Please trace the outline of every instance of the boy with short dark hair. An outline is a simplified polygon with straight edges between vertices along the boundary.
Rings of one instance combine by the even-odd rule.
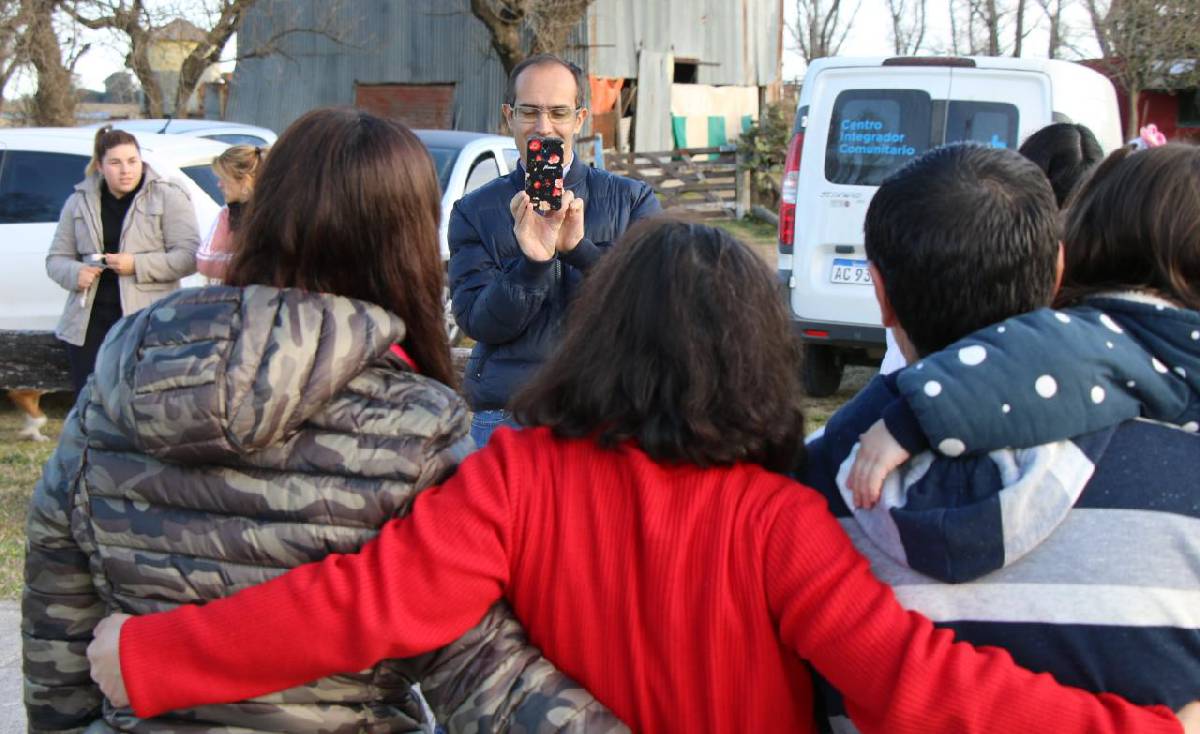
[[[809,464],[799,479],[822,492],[857,548],[871,560],[873,573],[892,586],[901,602],[974,643],[1002,646],[1023,666],[1052,673],[1059,682],[1177,708],[1196,697],[1200,671],[1200,618],[1195,601],[1200,582],[1193,560],[1200,556],[1195,525],[1200,512],[1193,480],[1200,470],[1195,436],[1141,420],[1031,449],[953,459],[930,452],[920,454],[886,479],[881,503],[872,510],[854,508],[847,480],[859,439],[897,399],[896,376],[878,377],[828,421],[824,435],[809,444]],[[884,324],[892,326],[910,363],[1000,320],[1048,305],[1062,271],[1054,196],[1041,171],[1012,151],[950,145],[923,156],[885,181],[872,201],[865,223],[867,249]],[[855,732],[835,692],[825,686],[827,712],[834,732]],[[957,356],[967,368],[980,354],[964,347]]]

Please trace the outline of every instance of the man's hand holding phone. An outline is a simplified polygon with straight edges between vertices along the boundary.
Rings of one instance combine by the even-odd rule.
[[[532,260],[539,262],[548,261],[558,253],[571,252],[584,237],[583,214],[583,202],[564,188],[564,145],[561,139],[550,137],[532,137],[527,141],[525,189],[511,200],[510,209],[514,219],[514,234],[524,254]]]
[[[514,235],[523,253],[530,259],[537,262],[545,262],[553,258],[560,249],[559,245],[570,204],[574,199],[572,192],[564,192],[564,203],[569,205],[558,210],[549,212],[543,215],[537,212],[528,194],[523,191],[515,195],[510,202],[510,210],[514,219]]]

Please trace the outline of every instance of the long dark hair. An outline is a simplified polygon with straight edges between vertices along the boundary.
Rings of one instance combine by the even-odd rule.
[[[1076,123],[1059,122],[1043,127],[1026,139],[1019,148],[1019,152],[1043,170],[1053,189],[1058,205],[1061,209],[1086,175],[1105,155],[1093,132],[1086,126]]]
[[[364,300],[390,310],[402,318],[407,331],[402,345],[424,374],[450,385],[456,384],[442,310],[444,274],[438,247],[440,192],[432,161],[419,139],[403,125],[351,108],[328,108],[311,111],[294,122],[277,141],[256,178],[255,193],[235,238],[234,253],[224,281],[239,286],[255,284],[297,288]]]
[[[635,225],[589,275],[572,306],[563,343],[511,403],[516,417],[524,425],[550,426],[556,435],[571,437],[593,436],[604,447],[632,438],[655,461],[691,463],[704,466],[750,461],[781,472],[798,469],[804,457],[802,399],[798,375],[798,353],[772,272],[759,257],[720,228],[660,218]]]
[[[1056,304],[1066,306],[1103,291],[1136,289],[1152,292],[1191,309],[1200,309],[1200,148],[1186,144],[1172,144],[1138,152],[1125,147],[1109,155],[1070,203],[1066,219],[1064,276]]]

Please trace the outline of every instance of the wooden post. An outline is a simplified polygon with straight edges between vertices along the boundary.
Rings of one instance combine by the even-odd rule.
[[[736,157],[735,190],[735,217],[739,220],[745,218],[751,207],[751,172],[745,165],[744,155],[739,151]]]

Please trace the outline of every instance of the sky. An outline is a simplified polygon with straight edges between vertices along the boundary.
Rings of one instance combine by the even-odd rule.
[[[869,56],[890,55],[893,50],[890,33],[890,21],[885,0],[862,0],[846,40],[839,51],[841,56]],[[947,0],[928,0],[927,11],[926,53],[950,48],[949,5]],[[1046,58],[1049,35],[1047,22],[1037,2],[1027,2],[1026,25],[1029,30],[1023,44],[1023,56],[1031,58]],[[1077,3],[1073,13],[1069,11],[1064,15],[1068,40],[1078,47],[1081,58],[1095,57],[1098,53],[1088,33],[1087,18]],[[802,78],[804,70],[804,61],[792,43],[791,35],[785,28],[784,35],[785,49],[783,63],[783,78],[787,81]],[[796,3],[792,0],[785,0],[785,22],[794,23],[797,15]],[[841,0],[852,8],[855,0]],[[1066,54],[1066,58],[1074,58],[1073,54]]]
[[[862,0],[840,54],[872,56],[890,54],[892,49],[889,31],[890,24],[884,0]],[[120,50],[117,35],[107,32],[88,32],[84,38],[92,47],[77,64],[76,71],[84,87],[102,90],[105,77],[124,68],[124,51]],[[947,0],[929,0],[927,40],[932,47],[948,47],[949,26]],[[1034,26],[1026,40],[1026,57],[1046,56],[1047,32],[1046,23],[1036,2],[1029,2],[1028,15]],[[793,45],[790,33],[784,30],[783,78],[786,82],[803,77],[804,61]],[[5,96],[13,99],[32,91],[33,79],[27,75],[11,82]],[[1092,55],[1084,32],[1086,19],[1077,15],[1067,20],[1078,32],[1081,49],[1086,55]],[[795,0],[784,0],[785,20],[793,23],[797,13]],[[233,45],[226,49],[226,56],[233,56]],[[853,0],[843,0],[852,6]]]

